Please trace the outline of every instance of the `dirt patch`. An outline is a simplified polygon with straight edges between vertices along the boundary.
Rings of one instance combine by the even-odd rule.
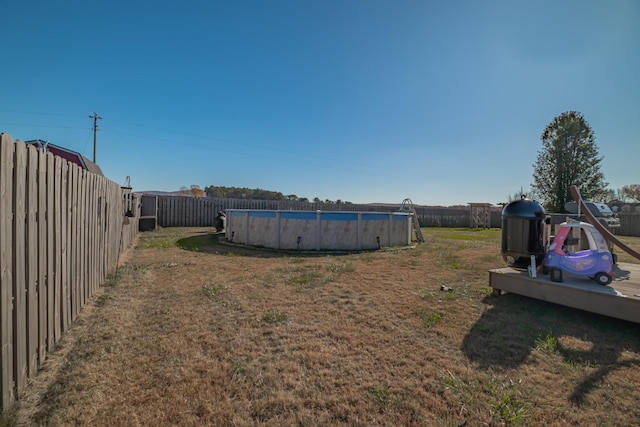
[[[136,249],[86,308],[18,402],[18,425],[345,425],[552,425],[565,424],[632,425],[640,415],[636,404],[640,396],[640,347],[639,326],[512,295],[491,296],[487,270],[503,265],[499,251],[500,230],[424,229],[427,242],[409,250],[392,250],[342,255],[281,253],[220,244],[211,229],[166,229],[141,235]]]

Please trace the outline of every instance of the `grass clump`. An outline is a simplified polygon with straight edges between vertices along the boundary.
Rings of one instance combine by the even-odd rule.
[[[224,255],[231,258],[232,258],[244,256],[242,254],[233,252],[229,252]]]
[[[496,400],[491,403],[491,408],[494,416],[509,426],[529,426],[531,421],[529,413],[528,413],[526,401],[518,396],[515,390],[510,389],[504,391],[497,396]]]
[[[245,362],[243,359],[238,357],[233,360],[231,364],[231,376],[234,380],[242,376],[246,373]]]
[[[352,264],[348,263],[333,263],[331,264],[330,264],[326,267],[328,271],[334,274],[338,274],[351,273],[355,271],[355,269]]]
[[[142,264],[130,263],[117,267],[115,272],[107,277],[103,286],[106,288],[113,288],[120,284],[125,276],[130,277],[135,277],[139,276],[150,268],[148,265]]]
[[[434,312],[428,312],[425,310],[417,310],[414,314],[421,319],[423,324],[428,327],[432,327],[438,324],[442,320],[442,315],[438,313]]]
[[[219,285],[204,284],[201,289],[201,291],[204,295],[209,296],[217,296],[225,292],[227,289],[224,285],[218,284]]]
[[[419,289],[416,293],[420,298],[424,300],[431,299],[435,298],[435,294],[432,290],[425,288],[421,289]]]
[[[265,323],[270,324],[279,324],[286,323],[288,320],[288,316],[286,313],[282,312],[278,312],[272,311],[274,312],[268,312],[263,315],[262,319]]]
[[[379,407],[380,411],[384,411],[384,409],[388,406],[391,401],[392,395],[389,386],[385,385],[375,388],[371,388],[371,395],[374,401]]]
[[[460,378],[455,376],[448,370],[446,374],[442,375],[441,380],[445,387],[459,394],[463,389],[465,385],[464,381]]]
[[[536,338],[535,343],[535,348],[542,351],[552,352],[556,352],[558,349],[558,339],[553,336],[548,334],[544,337],[540,337]]]
[[[269,288],[276,286],[276,284],[279,280],[279,278],[275,275],[271,273],[266,273],[268,274],[265,274],[261,277],[260,278],[262,286]]]
[[[480,294],[485,297],[488,297],[493,295],[494,293],[494,288],[488,285],[487,285],[480,287]]]
[[[472,270],[473,266],[469,264],[461,262],[458,256],[450,252],[441,252],[440,257],[441,263],[447,267],[454,270]]]
[[[291,267],[285,269],[285,283],[296,286],[300,288],[310,288],[324,281],[325,277],[319,272],[319,266],[307,266],[302,265]]]
[[[528,409],[529,399],[518,390],[519,382],[509,380],[505,383],[499,383],[495,377],[485,380],[478,378],[467,381],[454,375],[451,371],[447,370],[440,378],[444,387],[456,394],[464,406],[475,406],[484,401],[493,421],[490,425],[523,426],[531,425],[532,417]]]
[[[108,294],[102,293],[96,300],[96,306],[101,307],[105,306],[107,301],[111,298]]]
[[[441,287],[438,293],[431,289],[426,288],[420,289],[415,292],[417,296],[424,300],[439,300],[452,301],[458,299],[458,295],[453,288],[448,287],[444,289]]]
[[[450,268],[456,270],[469,270],[473,268],[471,265],[461,262],[457,256],[452,254],[447,254],[444,260],[446,265]]]

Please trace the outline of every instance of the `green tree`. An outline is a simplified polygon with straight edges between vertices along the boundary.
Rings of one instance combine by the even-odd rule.
[[[563,212],[565,202],[572,200],[569,187],[575,184],[579,189],[583,198],[592,201],[602,201],[606,196],[606,188],[609,184],[604,181],[604,176],[600,169],[603,157],[599,156],[594,134],[591,128],[580,112],[569,111],[556,116],[553,120],[545,129],[541,136],[543,148],[538,153],[537,160],[534,166],[532,193],[543,206],[550,212]]]

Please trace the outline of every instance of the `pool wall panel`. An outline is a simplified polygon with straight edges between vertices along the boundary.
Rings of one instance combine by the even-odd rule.
[[[304,211],[227,210],[226,236],[229,241],[256,246],[260,246],[288,250],[362,250],[393,246],[405,246],[411,244],[411,216],[407,213],[335,212]]]

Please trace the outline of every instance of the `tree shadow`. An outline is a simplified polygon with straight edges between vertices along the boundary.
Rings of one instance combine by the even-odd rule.
[[[583,404],[587,395],[597,388],[604,378],[611,372],[621,368],[632,366],[640,366],[640,357],[635,359],[619,360],[624,350],[640,355],[640,325],[633,323],[514,294],[496,295],[486,296],[483,302],[489,307],[465,337],[462,344],[462,350],[469,360],[479,364],[483,368],[512,369],[524,364],[533,350],[551,343],[552,350],[557,352],[568,366],[587,366],[598,368],[578,383],[569,398],[570,402],[578,406]],[[579,348],[571,348],[558,341],[559,336],[572,341],[589,344]]]

